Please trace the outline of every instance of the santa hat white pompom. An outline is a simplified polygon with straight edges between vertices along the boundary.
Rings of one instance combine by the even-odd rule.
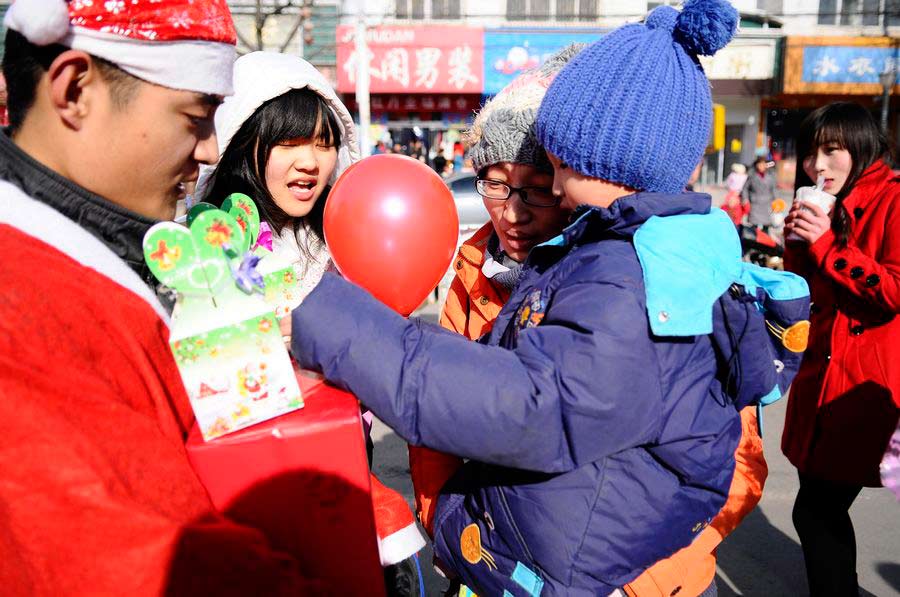
[[[32,43],[41,46],[52,44],[61,41],[68,33],[70,24],[67,3],[63,0],[15,0],[5,15],[4,24],[7,28],[17,31]]]

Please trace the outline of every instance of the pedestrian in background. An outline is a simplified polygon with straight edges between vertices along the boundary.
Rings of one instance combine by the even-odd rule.
[[[757,226],[766,231],[771,224],[771,205],[775,197],[776,176],[768,170],[768,161],[760,155],[753,163],[753,171],[749,174],[741,192],[742,204],[749,205],[748,221],[750,225]]]
[[[426,160],[425,152],[422,141],[416,137],[411,143],[409,147],[407,155],[418,161],[425,162]]]
[[[741,224],[745,214],[741,198],[741,193],[746,183],[748,178],[746,166],[740,163],[736,163],[731,166],[732,171],[726,179],[727,194],[723,206],[723,208],[737,227]]]
[[[465,149],[463,143],[458,141],[454,143],[453,147],[452,164],[454,172],[457,172],[463,168],[463,165],[465,153]]]
[[[444,156],[444,152],[442,148],[439,148],[435,157],[434,157],[432,162],[433,168],[439,175],[444,176],[447,168],[448,160]]]
[[[900,182],[888,165],[889,146],[868,111],[854,103],[836,103],[814,110],[801,125],[797,141],[799,168],[795,187],[810,186],[820,176],[824,178],[824,191],[837,197],[830,216],[815,204],[794,204],[786,220],[785,230],[804,239],[786,244],[785,267],[808,279],[813,303],[809,347],[790,394],[782,443],[783,452],[798,469],[800,485],[792,516],[803,551],[812,596],[857,596],[856,541],[849,509],[863,487],[880,487],[879,465],[900,413],[900,352],[896,339],[900,334],[900,197]]]

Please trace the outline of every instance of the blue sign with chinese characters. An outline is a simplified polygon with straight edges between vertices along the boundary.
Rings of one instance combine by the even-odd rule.
[[[575,31],[570,32],[558,29],[537,30],[531,29],[525,31],[509,29],[484,30],[484,95],[494,95],[521,73],[538,67],[559,50],[573,43],[591,43],[597,41],[601,35],[600,29],[595,32]]]
[[[879,76],[889,68],[893,67],[897,76],[895,84],[900,84],[900,49],[887,47],[847,46],[808,46],[803,49],[803,60],[802,81],[806,83],[870,83],[879,84]]]

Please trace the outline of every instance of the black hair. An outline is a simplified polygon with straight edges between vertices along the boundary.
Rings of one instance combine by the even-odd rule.
[[[8,30],[6,34],[2,69],[7,85],[7,109],[11,132],[15,132],[21,125],[35,101],[38,83],[55,59],[69,48],[58,44],[40,46],[33,44],[17,31]],[[121,108],[127,105],[137,87],[139,79],[127,73],[109,61],[91,55],[92,60],[100,75],[108,85],[114,106]]]
[[[890,158],[890,144],[881,132],[868,110],[855,102],[837,102],[820,107],[809,114],[800,125],[797,136],[797,164],[794,189],[815,184],[806,173],[802,165],[805,159],[815,154],[820,147],[831,144],[848,151],[852,161],[851,170],[845,183],[836,196],[832,220],[832,229],[840,246],[846,246],[850,235],[850,218],[843,203],[863,173],[878,160]]]
[[[341,148],[341,131],[335,114],[321,95],[307,88],[291,90],[265,103],[248,118],[234,135],[212,174],[205,200],[218,206],[229,194],[239,192],[249,195],[258,206],[261,218],[271,226],[274,232],[279,233],[288,226],[292,226],[296,234],[301,222],[305,224],[318,240],[323,241],[323,213],[330,187],[326,187],[310,212],[303,218],[293,218],[277,206],[265,183],[265,169],[272,149],[285,140],[316,138],[330,146]],[[309,256],[309,246],[301,247]]]

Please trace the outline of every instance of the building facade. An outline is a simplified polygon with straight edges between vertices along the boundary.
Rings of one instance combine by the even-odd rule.
[[[256,50],[275,51],[299,55],[317,67],[333,85],[337,84],[335,31],[340,18],[344,3],[338,0],[228,0],[238,36],[238,52],[242,54]]]
[[[323,72],[353,111],[356,107],[357,47],[354,39],[358,22],[365,24],[372,128],[368,132],[370,150],[378,140],[406,145],[414,138],[423,138],[432,155],[437,144],[452,152],[477,108],[521,72],[539,65],[552,53],[573,42],[591,43],[615,26],[641,20],[650,9],[662,4],[680,5],[677,0],[229,0],[239,37],[239,53],[262,49],[300,54]],[[742,16],[740,32],[732,43],[713,57],[701,59],[711,82],[714,101],[725,107],[725,146],[708,156],[704,173],[708,182],[721,180],[734,162],[748,163],[759,154],[775,159],[784,180],[793,179],[793,139],[798,123],[814,108],[832,101],[851,100],[867,106],[878,120],[886,112],[888,137],[900,145],[900,76],[886,89],[881,75],[887,70],[900,71],[900,0],[731,0]],[[0,16],[10,3],[0,1]]]
[[[394,139],[392,133],[407,129],[444,131],[452,141],[471,119],[471,111],[519,73],[540,64],[550,54],[569,43],[594,41],[615,26],[640,20],[651,8],[676,1],[610,0],[360,0],[357,5],[345,1],[337,36],[338,88],[350,105],[354,105],[356,57],[355,30],[360,19],[366,26],[370,62],[372,137]],[[704,173],[708,182],[721,181],[733,162],[749,163],[760,154],[782,163],[783,178],[793,178],[793,137],[800,120],[813,108],[836,99],[863,102],[878,118],[884,101],[879,74],[899,63],[897,51],[900,31],[900,0],[732,0],[741,15],[741,29],[733,42],[714,57],[701,59],[711,82],[714,101],[725,108],[725,146],[708,156]],[[897,96],[889,98],[889,136],[898,140]],[[402,143],[414,133],[399,134]],[[452,75],[465,77],[465,85]]]

